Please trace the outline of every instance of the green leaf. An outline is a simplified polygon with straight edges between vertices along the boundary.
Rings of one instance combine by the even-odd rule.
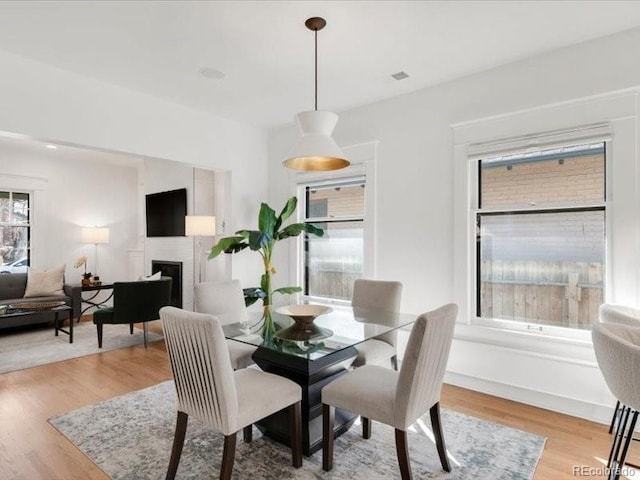
[[[269,234],[259,231],[250,231],[249,238],[249,246],[251,250],[255,251],[259,250],[265,246],[271,241],[273,237]]]
[[[230,254],[237,253],[250,246],[246,243],[239,243],[237,244],[231,245],[230,247],[224,250],[224,253]]]
[[[274,210],[265,203],[261,203],[261,206],[259,214],[259,230],[263,233],[273,237],[275,233],[275,226],[277,222],[277,218]]]
[[[248,239],[249,237],[250,231],[248,230],[240,230],[234,233],[244,238]]]
[[[277,231],[285,220],[289,218],[294,212],[297,206],[297,199],[294,195],[294,197],[289,198],[285,205],[278,218],[276,224],[275,229],[276,233]]]
[[[302,287],[282,287],[277,289],[276,289],[271,293],[273,293],[288,294],[286,295],[297,293],[302,291]]]
[[[262,288],[256,287],[251,287],[249,288],[245,288],[243,289],[245,304],[246,308],[255,303],[260,299],[266,298],[266,292]]]
[[[245,302],[245,307],[249,307],[250,306],[257,302],[260,299],[257,297],[246,297],[244,298]]]
[[[226,237],[219,240],[217,244],[213,246],[208,256],[209,259],[213,258],[219,255],[220,253],[229,251],[229,253],[235,253],[249,246],[244,242],[244,238],[240,236],[235,236],[233,237]]]
[[[304,232],[321,237],[324,235],[324,230],[315,226],[311,224],[301,223],[297,223],[295,224],[291,224],[286,227],[280,232],[278,234],[278,239],[283,239],[297,236]]]

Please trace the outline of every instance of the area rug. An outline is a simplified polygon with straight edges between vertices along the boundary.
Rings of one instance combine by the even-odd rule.
[[[0,373],[4,373],[42,365],[131,346],[143,343],[143,334],[141,329],[134,329],[133,336],[129,332],[129,325],[104,325],[103,348],[99,349],[97,343],[97,334],[95,324],[88,322],[81,322],[74,325],[74,342],[70,345],[68,336],[62,332],[56,338],[53,326],[46,328],[31,329],[17,332],[1,333],[0,338]],[[148,336],[148,341],[157,341],[163,339],[161,335],[149,331]]]
[[[170,381],[79,409],[49,420],[53,425],[110,477],[117,480],[155,480],[164,478],[169,459],[175,424],[175,393],[174,384]],[[545,438],[443,409],[443,427],[453,469],[450,474],[443,471],[432,439],[428,414],[419,420],[409,435],[411,461],[414,479],[466,480],[473,479],[500,480],[523,480],[532,479],[545,443]],[[393,431],[390,427],[373,422],[373,436],[367,441],[360,436],[361,428],[355,426],[335,441],[334,469],[327,473],[322,470],[321,451],[303,459],[303,467],[297,470],[292,467],[289,449],[265,437],[254,427],[254,441],[250,444],[244,444],[239,434],[233,475],[234,480],[285,480],[289,479],[312,480],[394,480],[399,478]],[[218,478],[223,436],[205,428],[190,418],[177,479],[195,479]]]

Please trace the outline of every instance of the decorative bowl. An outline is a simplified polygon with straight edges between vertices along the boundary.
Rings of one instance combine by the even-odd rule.
[[[65,301],[44,301],[42,302],[22,302],[9,305],[9,307],[13,309],[26,310],[31,310],[38,311],[47,310],[65,305]]]
[[[296,304],[277,308],[274,312],[291,317],[294,321],[294,324],[287,328],[280,330],[275,334],[278,338],[286,340],[303,341],[320,338],[325,338],[334,334],[330,330],[319,327],[312,322],[319,316],[331,312],[332,308],[327,306],[310,304]]]

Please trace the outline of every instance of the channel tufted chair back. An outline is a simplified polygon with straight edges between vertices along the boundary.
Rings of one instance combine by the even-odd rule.
[[[283,409],[288,409],[293,467],[299,468],[302,464],[301,389],[299,385],[283,377],[249,368],[233,371],[226,340],[220,322],[215,316],[165,306],[160,312],[177,395],[177,417],[172,450],[166,480],[174,480],[177,471],[187,429],[187,419],[191,416],[224,435],[220,480],[231,480],[235,455],[237,431],[243,429],[245,442],[252,442],[252,424]]]

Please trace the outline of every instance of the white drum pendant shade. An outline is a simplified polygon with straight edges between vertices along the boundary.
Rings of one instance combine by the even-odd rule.
[[[338,114],[326,111],[304,111],[295,116],[296,123],[300,131],[301,137],[289,153],[288,157],[282,164],[287,167],[298,170],[309,171],[326,171],[344,168],[350,164],[343,152],[330,135],[338,122]]]

